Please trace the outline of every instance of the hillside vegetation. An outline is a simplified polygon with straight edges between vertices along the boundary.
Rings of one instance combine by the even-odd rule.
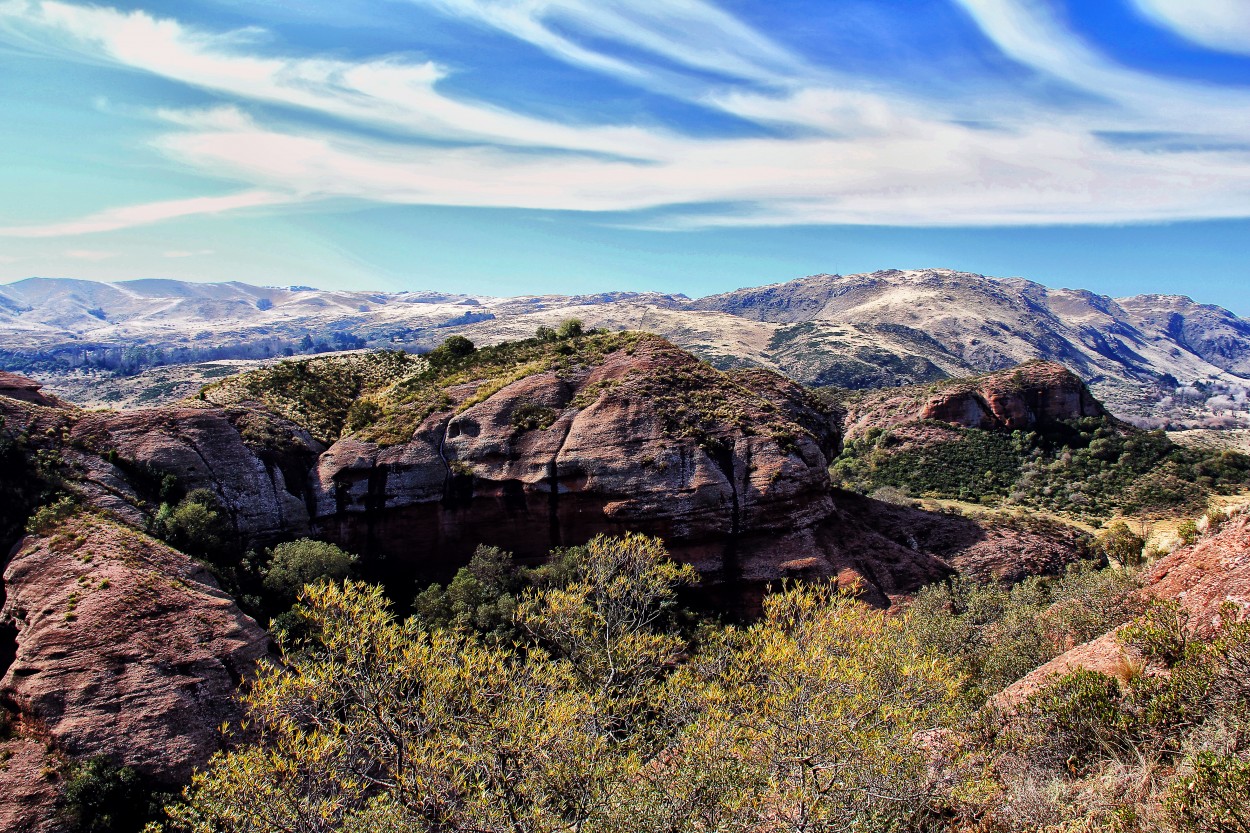
[[[1034,579],[1010,591],[959,584],[927,591],[900,613],[873,611],[825,586],[794,586],[767,598],[758,623],[728,627],[680,615],[678,592],[695,574],[669,561],[660,542],[639,536],[604,538],[560,555],[555,572],[521,576],[499,552],[483,552],[450,587],[430,590],[424,613],[401,621],[377,588],[351,582],[308,587],[282,640],[287,662],[263,668],[244,699],[255,729],[196,776],[183,798],[169,804],[166,830],[268,833],[272,831],[720,831],[1045,830],[1242,831],[1236,814],[1250,778],[1245,761],[1250,695],[1242,674],[1250,657],[1250,625],[1227,625],[1212,642],[1189,642],[1173,607],[1143,608],[1132,572],[1081,567],[1059,580]],[[1020,673],[1084,639],[1130,621],[1121,637],[1129,658],[1119,679],[1081,670],[1058,679],[1009,712],[987,705],[987,697]]]
[[[1211,495],[1230,493],[1250,488],[1250,456],[1235,451],[1176,445],[1163,432],[1134,430],[1107,417],[1088,417],[1039,430],[990,430],[952,425],[938,420],[916,420],[874,429],[849,440],[831,468],[833,479],[844,487],[870,495],[885,487],[906,495],[1039,508],[1096,520],[1115,514],[1192,514],[1201,510]]]

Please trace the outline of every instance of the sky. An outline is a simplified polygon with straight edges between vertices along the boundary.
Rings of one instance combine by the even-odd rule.
[[[0,282],[38,275],[114,280],[153,277],[366,289],[426,289],[500,295],[633,289],[704,294],[820,273],[946,267],[1119,295],[1177,292],[1250,314],[1250,0],[299,0],[0,0]]]

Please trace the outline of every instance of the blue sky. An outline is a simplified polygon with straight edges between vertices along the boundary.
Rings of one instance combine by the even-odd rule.
[[[1108,293],[1179,292],[1250,315],[1250,5],[1243,0],[575,0],[105,0],[99,3],[0,0],[0,281],[36,275],[98,278],[162,277],[387,289],[439,289],[491,294],[647,289],[703,294],[823,272],[944,266]]]

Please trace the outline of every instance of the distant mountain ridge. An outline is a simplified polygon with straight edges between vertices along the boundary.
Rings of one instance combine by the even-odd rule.
[[[1054,289],[1020,278],[997,278],[947,269],[886,270],[860,275],[821,275],[694,299],[678,294],[622,292],[500,298],[436,292],[378,292],[262,287],[236,282],[206,284],[144,279],[114,283],[36,278],[0,286],[0,364],[37,369],[56,391],[58,370],[74,368],[98,349],[222,347],[220,358],[259,358],[283,349],[314,350],[386,346],[423,350],[458,332],[482,344],[521,337],[572,316],[608,329],[645,329],[662,335],[722,368],[757,365],[777,370],[809,385],[860,388],[916,383],[1004,368],[1033,359],[1058,361],[1076,372],[1116,413],[1139,421],[1177,417],[1237,419],[1244,410],[1250,379],[1250,322],[1225,309],[1177,295],[1140,295],[1117,300],[1078,289]],[[229,351],[265,339],[267,352]],[[202,354],[192,351],[182,361],[198,360]]]

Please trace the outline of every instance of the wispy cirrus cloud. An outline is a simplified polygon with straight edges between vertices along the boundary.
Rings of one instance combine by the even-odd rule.
[[[449,70],[435,62],[396,56],[350,59],[282,54],[250,32],[209,32],[148,14],[48,0],[0,1],[0,26],[46,48],[148,73],[218,94],[234,103],[209,109],[163,108],[151,146],[189,170],[240,184],[234,195],[122,207],[58,224],[0,229],[0,236],[48,237],[100,232],[200,214],[343,198],[378,203],[614,212],[661,211],[650,225],[671,228],[733,224],[999,225],[1124,222],[1247,216],[1250,210],[1250,100],[1239,90],[1162,79],[1116,65],[1070,32],[1041,0],[956,0],[1003,53],[1043,76],[1086,91],[1090,102],[1062,106],[1036,99],[1003,109],[997,101],[959,111],[822,70],[702,0],[534,0],[407,0],[472,23],[505,31],[581,70],[589,69],[759,125],[753,137],[693,135],[680,129],[583,118],[572,122],[509,110],[446,91]],[[1180,147],[1147,138],[1137,142],[1110,141],[1105,133],[1170,136],[1183,129],[1192,135]],[[298,111],[329,117],[334,121],[301,122]]]
[[[83,217],[61,222],[23,226],[0,227],[0,237],[31,238],[52,238],[105,232],[192,216],[217,214],[244,209],[279,205],[296,201],[296,197],[289,194],[254,190],[218,197],[201,197],[161,201],[113,208]]]
[[[1169,28],[1188,40],[1211,49],[1246,55],[1250,55],[1250,8],[1244,0],[1155,0],[1133,0],[1135,7],[1143,14],[1156,23]]]
[[[806,62],[712,4],[701,0],[529,0],[520,3],[509,0],[408,0],[452,16],[477,22],[524,40],[562,60],[632,81],[673,91],[689,86],[678,81],[674,71],[657,65],[655,59],[689,70],[711,73],[768,86],[791,87],[795,79],[815,72]],[[586,39],[608,40],[634,49],[651,58],[650,64],[614,56],[580,43],[572,32]]]

